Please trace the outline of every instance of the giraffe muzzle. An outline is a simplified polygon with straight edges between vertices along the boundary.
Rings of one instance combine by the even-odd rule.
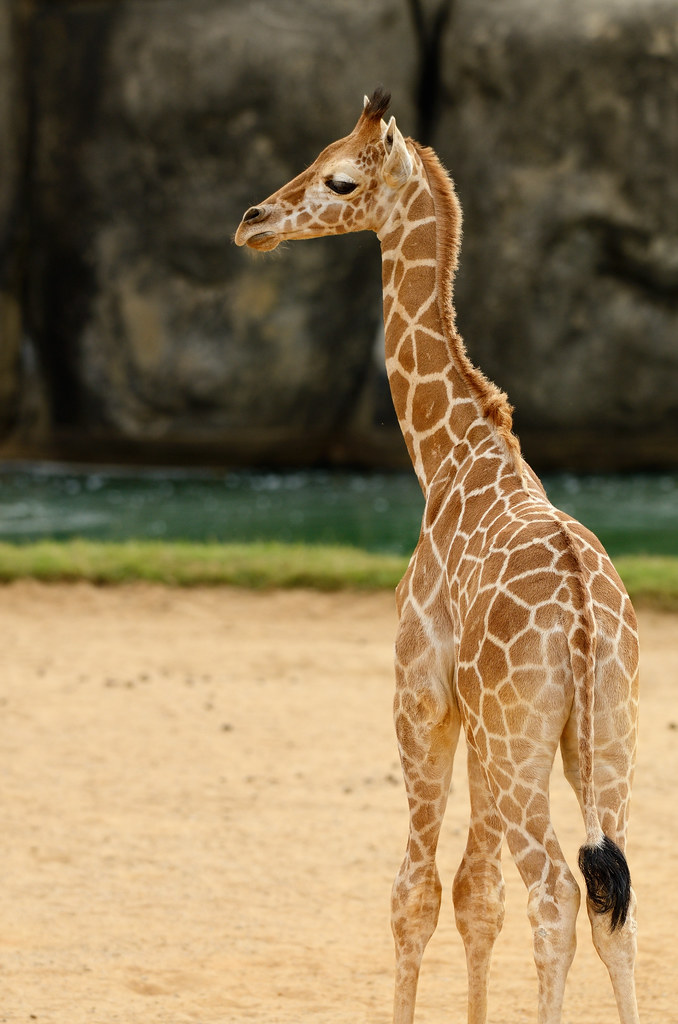
[[[254,249],[266,251],[276,247],[279,240],[274,232],[269,230],[257,231],[258,226],[270,216],[271,208],[264,206],[249,208],[245,213],[235,235],[235,243],[240,246],[245,244]]]

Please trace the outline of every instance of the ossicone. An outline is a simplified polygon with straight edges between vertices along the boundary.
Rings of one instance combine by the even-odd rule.
[[[363,115],[370,120],[380,120],[388,109],[391,99],[391,94],[379,85],[373,92],[370,97],[365,96]]]

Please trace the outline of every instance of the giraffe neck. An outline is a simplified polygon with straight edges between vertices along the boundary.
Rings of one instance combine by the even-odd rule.
[[[517,439],[511,433],[511,411],[504,395],[471,364],[455,327],[452,288],[461,230],[461,213],[452,184],[433,152],[410,142],[416,173],[378,235],[381,241],[386,363],[393,401],[408,450],[424,494],[443,464],[460,465],[474,449],[495,445],[523,478]]]

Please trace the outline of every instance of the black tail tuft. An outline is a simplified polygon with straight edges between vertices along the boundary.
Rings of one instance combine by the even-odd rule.
[[[585,881],[589,900],[595,912],[601,914],[610,912],[611,916],[610,926],[612,931],[625,923],[629,906],[631,891],[630,874],[624,852],[611,840],[606,835],[598,846],[582,846],[579,852],[579,866]]]

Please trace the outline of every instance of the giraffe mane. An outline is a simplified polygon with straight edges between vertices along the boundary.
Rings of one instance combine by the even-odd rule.
[[[363,116],[370,120],[379,121],[386,112],[390,104],[392,94],[381,86],[378,86],[373,92],[366,105],[363,111]]]
[[[436,215],[437,245],[437,288],[440,313],[457,366],[479,404],[483,416],[491,423],[504,447],[513,468],[525,487],[524,467],[519,441],[512,430],[512,407],[505,393],[486,377],[469,359],[463,340],[456,329],[453,299],[453,281],[458,265],[462,228],[461,208],[451,179],[433,149],[424,146],[412,139],[408,139],[422,160],[432,193]]]

